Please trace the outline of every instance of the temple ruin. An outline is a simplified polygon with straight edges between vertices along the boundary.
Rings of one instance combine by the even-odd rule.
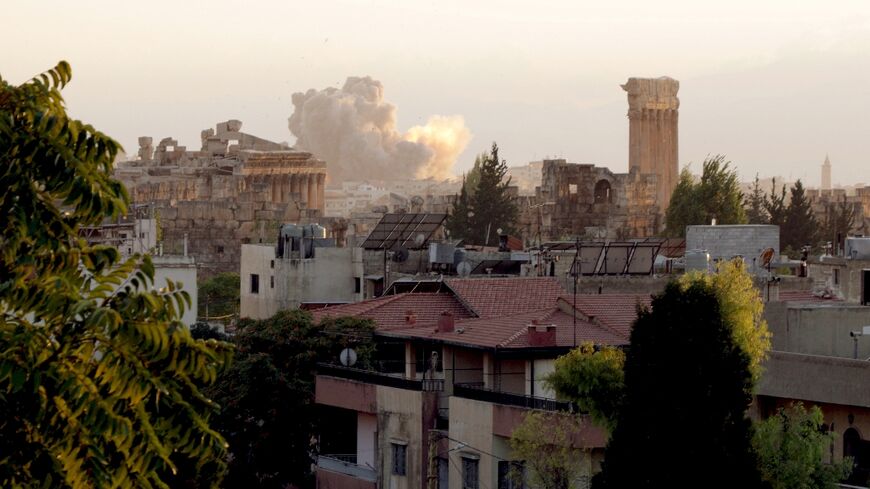
[[[133,203],[153,205],[159,224],[161,245],[172,250],[180,246],[186,235],[190,252],[201,266],[203,275],[226,271],[238,271],[241,244],[274,240],[280,222],[314,222],[323,215],[327,164],[306,152],[295,151],[284,143],[277,143],[241,132],[242,121],[228,120],[201,132],[202,147],[197,151],[189,151],[172,138],[163,138],[155,148],[151,137],[139,137],[138,159],[120,163],[115,170],[115,176],[125,184]]]
[[[678,181],[678,97],[679,82],[667,77],[653,79],[631,78],[621,87],[628,93],[629,145],[629,173],[615,173],[607,168],[588,164],[570,163],[563,159],[543,160],[541,186],[536,189],[535,196],[522,199],[520,226],[523,237],[530,243],[578,238],[615,240],[655,236],[664,224],[663,219],[671,194]]]

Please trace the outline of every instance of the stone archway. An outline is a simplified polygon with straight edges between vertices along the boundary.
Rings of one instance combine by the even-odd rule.
[[[608,204],[612,203],[612,188],[610,183],[607,179],[603,179],[598,181],[595,185],[594,192],[594,204]]]

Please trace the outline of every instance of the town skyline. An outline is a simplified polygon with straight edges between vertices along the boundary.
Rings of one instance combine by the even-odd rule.
[[[189,147],[197,146],[197,130],[230,118],[244,120],[248,131],[276,141],[295,143],[286,123],[293,110],[292,93],[340,86],[348,76],[369,76],[383,83],[385,101],[396,106],[397,128],[402,133],[436,115],[461,116],[472,137],[454,165],[454,175],[468,170],[477,154],[497,140],[510,166],[549,157],[628,170],[625,93],[618,87],[630,77],[670,76],[680,81],[681,124],[679,164],[697,172],[706,155],[722,153],[735,163],[742,180],[775,175],[817,186],[826,153],[831,158],[835,186],[870,181],[867,135],[870,125],[862,113],[870,103],[870,65],[860,56],[870,45],[870,6],[860,1],[833,11],[820,2],[807,4],[735,2],[726,13],[682,2],[664,2],[652,7],[626,2],[611,6],[572,6],[550,1],[531,11],[519,3],[462,5],[454,2],[400,6],[385,1],[366,5],[338,1],[300,9],[297,4],[265,3],[250,9],[237,9],[219,0],[208,7],[156,3],[149,11],[94,2],[85,7],[56,4],[51,17],[43,17],[44,8],[29,4],[11,5],[8,11],[17,21],[0,35],[3,42],[28,48],[0,53],[3,76],[15,84],[65,58],[77,69],[66,94],[71,113],[92,121],[123,144],[128,155],[135,154],[137,136],[173,137]],[[41,22],[44,27],[36,36],[32,29]],[[233,26],[223,21],[232,10]],[[148,34],[160,26],[159,39]]]

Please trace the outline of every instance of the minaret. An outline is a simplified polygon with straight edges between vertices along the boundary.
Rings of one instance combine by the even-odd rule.
[[[831,182],[831,164],[827,153],[825,160],[822,166],[821,181],[821,191],[829,191],[832,189]]]
[[[658,178],[657,201],[660,210],[664,215],[672,193],[677,184],[679,176],[678,161],[678,116],[679,100],[677,96],[680,82],[668,77],[658,78],[631,78],[621,87],[627,92],[629,108],[628,112],[629,124],[629,168],[644,174],[655,174]]]

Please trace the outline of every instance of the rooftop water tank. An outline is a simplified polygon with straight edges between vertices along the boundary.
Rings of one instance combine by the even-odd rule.
[[[687,250],[685,253],[685,271],[698,270],[707,272],[710,268],[710,256],[706,250]]]

